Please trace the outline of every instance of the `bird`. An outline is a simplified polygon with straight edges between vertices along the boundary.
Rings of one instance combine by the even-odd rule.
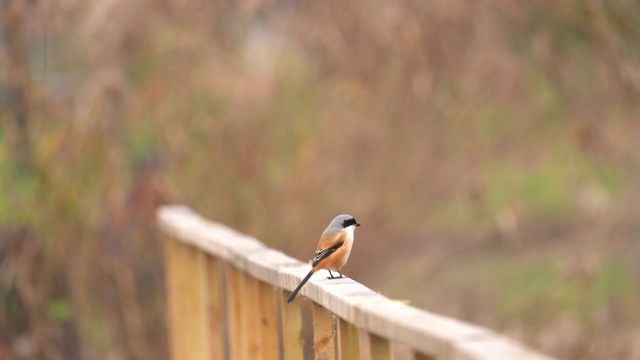
[[[354,241],[354,231],[360,225],[353,216],[346,214],[342,214],[335,217],[321,235],[314,257],[312,264],[312,268],[295,289],[289,298],[287,302],[291,303],[301,289],[316,271],[324,269],[328,270],[330,276],[326,279],[333,279],[342,278],[343,276],[340,270],[346,263],[349,257]],[[335,277],[331,271],[338,271],[339,276]]]

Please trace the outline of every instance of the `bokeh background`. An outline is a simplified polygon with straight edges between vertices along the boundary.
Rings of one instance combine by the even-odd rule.
[[[406,0],[390,2],[351,1],[65,0],[1,0],[0,91],[0,359],[167,359],[162,245],[155,224],[155,207],[167,203],[185,203],[211,219],[230,225],[302,260],[310,259],[320,233],[336,213],[351,212],[362,224],[345,274],[375,290],[429,310],[495,329],[545,352],[566,359],[640,359],[640,4],[631,0],[431,1]]]

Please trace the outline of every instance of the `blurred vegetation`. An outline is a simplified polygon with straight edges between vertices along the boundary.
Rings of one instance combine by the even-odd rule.
[[[372,5],[368,2],[258,1],[27,1],[1,1],[0,100],[0,359],[167,359],[161,245],[153,214],[159,204],[180,202],[303,260],[309,258],[318,235],[336,213],[353,213],[363,225],[346,274],[370,287],[434,311],[494,328],[556,356],[571,359],[640,359],[640,244],[638,240],[640,160],[640,6],[634,1],[537,0],[524,2],[406,0]]]

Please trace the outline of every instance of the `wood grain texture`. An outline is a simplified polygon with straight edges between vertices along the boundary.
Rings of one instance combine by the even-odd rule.
[[[220,359],[224,359],[226,351],[225,348],[225,335],[226,331],[224,305],[224,288],[223,265],[220,260],[207,254],[206,259],[207,302],[208,314],[208,326],[209,332],[208,337],[210,356],[210,360]]]
[[[313,322],[314,348],[314,360],[330,360],[335,359],[335,353],[336,355],[335,347],[334,324],[334,315],[325,308],[314,302],[312,306]]]
[[[276,291],[274,287],[264,282],[259,281],[259,294],[260,302],[259,323],[261,338],[262,358],[266,360],[271,359],[280,359],[279,346],[278,307],[276,296]]]
[[[208,338],[209,334],[207,300],[207,294],[205,254],[192,246],[169,239],[165,240],[167,283],[170,333],[171,353],[173,359],[206,360],[210,359]]]
[[[292,293],[288,291],[280,291],[279,302],[281,310],[281,333],[283,349],[283,359],[288,360],[296,360],[303,359],[304,355],[303,347],[302,320],[301,309],[300,307],[301,301],[295,301],[288,305],[287,300]]]
[[[246,296],[244,300],[244,303],[246,307],[243,320],[245,324],[244,327],[246,330],[246,347],[244,350],[244,359],[254,359],[258,360],[262,359],[262,340],[260,318],[260,308],[261,302],[259,288],[259,281],[252,277],[244,275],[245,276]]]
[[[472,360],[490,358],[533,360],[552,359],[547,356],[537,353],[514,341],[491,330],[428,312],[385,297],[348,278],[327,281],[325,271],[319,271],[299,293],[360,329],[395,342],[401,342],[419,353],[428,354],[438,359]],[[165,206],[158,211],[158,222],[163,232],[181,242],[190,244],[229,263],[234,269],[279,288],[291,291],[308,272],[310,266],[273,249],[269,249],[255,239],[222,225],[206,220],[186,207],[178,206]],[[295,302],[282,307],[294,306]]]
[[[390,342],[388,339],[378,336],[374,334],[369,334],[370,354],[372,360],[391,360],[391,349]]]
[[[344,360],[360,360],[360,352],[359,331],[354,325],[338,317],[337,326],[339,359]]]
[[[234,360],[243,360],[248,355],[247,351],[248,345],[247,339],[246,308],[245,301],[246,297],[245,276],[240,270],[236,269],[232,266],[227,266],[226,272],[227,302],[227,318],[229,342],[229,359]]]

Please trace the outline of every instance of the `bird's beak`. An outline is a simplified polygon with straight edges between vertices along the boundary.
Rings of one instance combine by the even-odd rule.
[[[360,223],[356,223],[356,227],[360,227],[362,225]]]

